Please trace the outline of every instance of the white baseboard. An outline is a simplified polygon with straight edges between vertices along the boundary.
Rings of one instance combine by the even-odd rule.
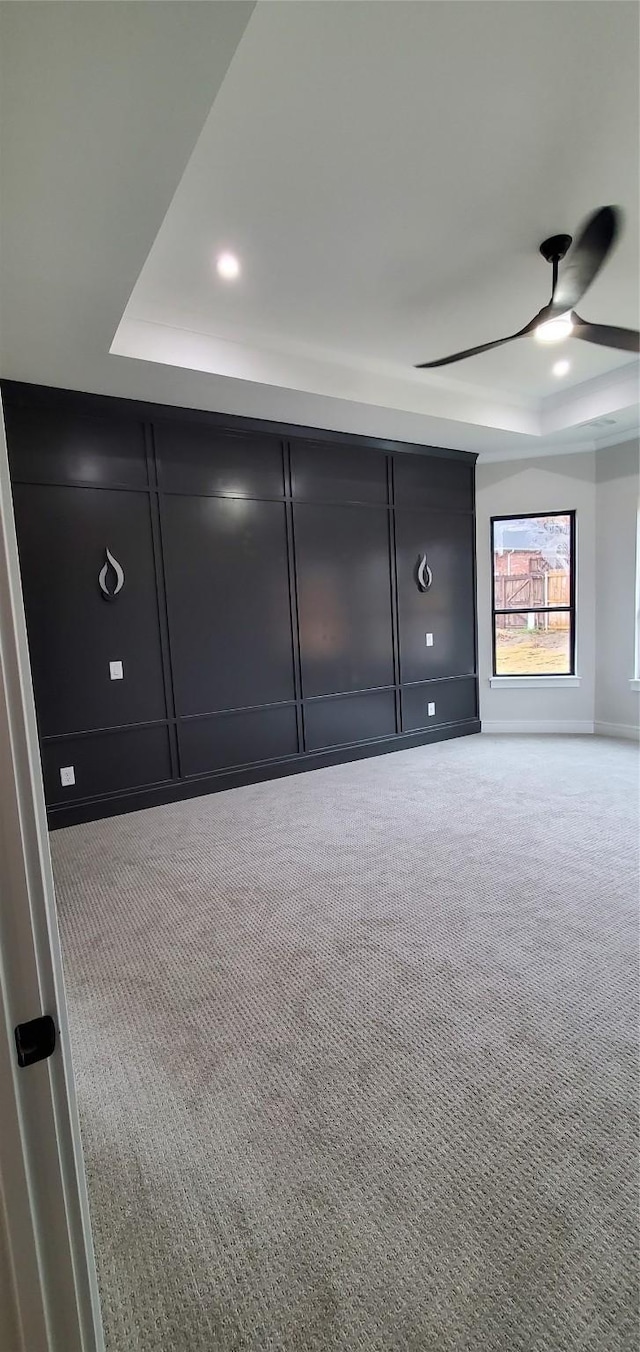
[[[548,734],[562,735],[593,734],[595,729],[594,721],[570,720],[544,721],[540,720],[513,720],[489,721],[482,718],[482,732],[486,734]]]
[[[594,728],[596,735],[618,738],[623,738],[636,741],[640,740],[640,727],[633,725],[617,724],[602,722],[596,722]]]

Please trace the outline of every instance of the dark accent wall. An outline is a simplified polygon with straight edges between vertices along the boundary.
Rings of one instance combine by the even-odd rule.
[[[47,803],[51,825],[61,825],[367,755],[478,731],[475,616],[473,455],[5,382],[2,388]],[[108,549],[124,569],[124,586],[113,599],[105,598],[98,582]],[[434,580],[426,592],[418,588],[417,565],[425,553]],[[111,662],[123,663],[123,679],[110,679]],[[61,771],[71,769],[74,783],[62,784]]]

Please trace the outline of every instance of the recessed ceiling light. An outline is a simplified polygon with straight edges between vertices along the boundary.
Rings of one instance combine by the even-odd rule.
[[[560,360],[554,364],[552,369],[553,373],[556,377],[561,377],[567,374],[570,368],[570,363],[566,360]]]
[[[234,280],[239,276],[240,270],[240,266],[238,258],[232,252],[222,252],[217,259],[217,270],[219,275],[226,280]]]
[[[537,340],[541,342],[550,343],[556,342],[566,338],[571,334],[573,327],[571,312],[566,313],[539,325],[534,331],[534,335]]]

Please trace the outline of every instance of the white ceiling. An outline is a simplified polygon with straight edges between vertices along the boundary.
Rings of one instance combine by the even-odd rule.
[[[638,9],[635,3],[466,0],[445,3],[396,0],[202,5],[185,2],[157,4],[2,6],[9,88],[4,91],[3,185],[14,190],[0,220],[7,242],[0,259],[3,308],[2,375],[479,450],[486,458],[603,445],[638,429],[638,365],[625,354],[574,341],[545,349],[531,338],[437,372],[415,372],[413,365],[521,328],[549,298],[550,270],[536,251],[545,235],[575,229],[592,209],[610,201],[625,208],[625,234],[617,250],[579,308],[585,318],[638,327]],[[226,285],[215,275],[214,256],[225,246],[240,255],[242,278]],[[571,371],[560,383],[550,372],[559,355],[570,359]],[[49,79],[40,79],[45,51]]]

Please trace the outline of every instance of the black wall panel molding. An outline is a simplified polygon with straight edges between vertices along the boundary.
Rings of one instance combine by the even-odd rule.
[[[36,706],[42,736],[159,719],[167,717],[158,620],[149,495],[106,488],[14,484],[14,501]],[[124,568],[127,583],[115,599],[107,602],[100,591],[99,580],[107,543]],[[110,662],[122,662],[123,679],[111,679]]]
[[[421,682],[403,687],[403,731],[408,732],[454,724],[474,723],[477,719],[477,684],[475,678],[455,679],[446,678],[438,681]]]
[[[387,471],[387,456],[381,452],[361,446],[354,447],[347,444],[328,445],[310,440],[305,442],[293,441],[291,447],[291,493],[294,500],[321,503],[347,503],[376,504],[386,507],[388,500]]]
[[[452,511],[474,512],[474,467],[468,463],[463,467],[451,460],[437,459],[432,463],[429,476],[425,475],[420,460],[415,457],[402,457],[395,462],[395,501],[397,507],[412,507],[418,505]]]
[[[389,688],[320,698],[307,701],[305,707],[305,723],[307,731],[307,746],[309,750],[320,750],[331,747],[381,739],[387,740],[396,732],[395,689]]]
[[[105,797],[140,787],[171,781],[171,766],[168,730],[166,726],[129,728],[97,733],[90,733],[67,739],[61,744],[54,738],[42,744],[42,759],[46,800],[51,809],[68,807],[70,790],[77,798]],[[61,781],[61,770],[73,768],[74,784],[65,788]],[[103,815],[98,805],[94,817]]]
[[[171,779],[182,778],[180,762],[173,677],[169,636],[164,564],[159,505],[159,496],[157,492],[157,472],[155,450],[154,430],[151,424],[145,426],[145,443],[148,479],[150,490],[150,502],[153,554],[156,583],[156,597],[166,713],[168,723],[171,769]]]
[[[386,454],[404,453],[428,456],[430,460],[439,459],[474,467],[477,457],[476,453],[437,447],[426,447],[416,444],[339,432],[327,429],[302,427],[295,425],[168,405],[160,405],[149,402],[31,384],[3,379],[1,386],[6,412],[9,402],[13,408],[45,409],[48,418],[61,413],[85,414],[113,420],[127,417],[142,424],[166,425],[177,422],[184,426],[199,425],[243,433],[256,432],[288,438],[300,437],[321,444],[335,444],[382,451]]]
[[[176,709],[178,716],[292,700],[295,696],[293,649],[289,592],[285,508],[283,502],[239,498],[161,495],[160,506]]]
[[[96,409],[86,414],[69,402],[54,410],[20,393],[20,389],[28,391],[30,387],[17,387],[3,383],[6,433],[13,474],[18,481],[40,484],[73,484],[94,487],[126,488],[146,490],[148,486],[144,425],[141,421],[118,414],[117,409],[109,419]]]
[[[430,678],[471,674],[475,673],[475,584],[473,568],[474,538],[474,521],[470,514],[415,506],[407,507],[399,506],[395,513],[401,679],[403,683]],[[427,591],[421,589],[419,577],[419,561],[425,556],[432,579]],[[432,636],[431,646],[427,646],[427,633]]]
[[[281,499],[284,495],[283,449],[281,439],[249,432],[243,433],[202,425],[194,426],[160,422],[155,425],[155,441],[159,487],[164,492],[220,496],[226,499]]]
[[[180,721],[179,734],[183,772],[186,778],[294,756],[299,753],[295,704],[286,704],[263,708],[244,709]]]
[[[475,665],[474,456],[466,453],[7,382],[2,386],[47,802],[52,827],[480,730]],[[434,580],[425,592],[418,587],[418,564],[425,555]],[[122,567],[123,583],[114,596],[118,574],[105,551]]]
[[[304,502],[293,504],[295,540],[302,692],[304,697],[383,687],[394,683],[392,610],[388,512],[387,506]]]
[[[285,506],[290,617],[293,646],[293,668],[298,752],[303,755],[306,751],[306,742],[304,720],[304,709],[302,695],[302,677],[300,647],[299,605],[295,550],[293,511],[291,497],[291,443],[287,440],[284,444],[284,477],[286,501]]]

